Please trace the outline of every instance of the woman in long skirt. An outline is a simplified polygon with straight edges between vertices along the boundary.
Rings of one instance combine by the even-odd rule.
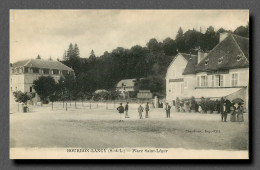
[[[232,105],[230,109],[231,110],[230,119],[231,122],[236,122],[236,117],[235,106]]]
[[[243,114],[244,109],[243,104],[243,102],[238,108],[237,121],[239,122],[243,122],[244,121]]]

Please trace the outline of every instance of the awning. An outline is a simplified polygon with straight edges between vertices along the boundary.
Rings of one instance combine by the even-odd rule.
[[[193,93],[189,95],[196,97],[194,98],[202,98],[200,97],[209,98],[217,98],[226,97],[232,99],[234,97],[239,97],[244,98],[245,89],[243,88],[207,88],[203,89],[195,89]]]

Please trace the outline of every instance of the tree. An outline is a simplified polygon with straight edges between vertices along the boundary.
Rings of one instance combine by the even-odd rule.
[[[35,97],[35,93],[31,92],[29,92],[31,93],[27,92],[15,91],[17,92],[13,92],[14,98],[15,96],[15,101],[20,103],[24,103],[27,104],[28,100],[30,100]]]
[[[39,95],[40,99],[42,102],[46,102],[48,101],[48,97],[50,97],[55,92],[55,88],[56,84],[54,78],[50,76],[42,76],[37,79],[33,81],[33,87],[38,95]]]
[[[96,57],[93,49],[92,48],[89,58],[90,60],[94,60]]]
[[[182,28],[180,27],[175,38],[175,40],[177,40],[181,38],[183,38],[183,34],[184,36]]]
[[[79,49],[77,44],[75,44],[74,47],[74,56],[78,58],[80,57],[80,54]]]
[[[40,57],[39,53],[36,59],[41,59],[41,55]]]
[[[249,37],[249,25],[245,26],[247,27],[242,26],[238,27],[234,32],[234,34],[244,37]]]
[[[168,37],[169,38],[165,38],[167,39],[163,40],[162,44],[162,48],[165,54],[166,55],[170,55],[168,56],[172,55],[173,56],[177,54],[177,49],[176,42],[172,39]]]
[[[151,38],[147,44],[148,49],[152,52],[159,52],[160,50],[160,46],[158,42],[155,38],[152,38],[152,40]]]

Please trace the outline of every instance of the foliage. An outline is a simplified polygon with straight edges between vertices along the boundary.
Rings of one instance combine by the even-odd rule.
[[[21,103],[27,103],[28,100],[30,100],[35,97],[35,93],[31,92],[30,93],[28,92],[24,92],[24,93],[20,91],[15,91],[17,92],[13,92],[14,98],[15,96],[15,101]]]
[[[38,95],[39,95],[41,101],[47,101],[48,97],[50,97],[55,92],[56,84],[54,78],[50,76],[42,76],[37,79],[33,81],[33,87]]]
[[[191,106],[191,110],[196,110],[196,102],[194,97],[192,96],[190,100]]]
[[[76,82],[79,86],[81,91],[85,94],[93,94],[94,91],[98,89],[114,90],[114,88],[119,81],[123,79],[129,79],[134,78],[139,80],[138,88],[143,89],[148,89],[158,96],[165,96],[165,77],[167,69],[173,58],[178,52],[197,54],[197,50],[200,49],[206,51],[210,50],[219,42],[219,34],[223,32],[232,32],[221,28],[219,30],[215,31],[213,27],[209,26],[205,33],[193,29],[185,31],[180,27],[175,38],[169,37],[166,38],[161,42],[154,38],[150,39],[145,46],[135,45],[128,49],[117,47],[110,52],[105,51],[103,55],[97,57],[93,49],[89,56],[82,56],[85,58],[81,58],[77,44],[70,44],[68,49],[65,51],[62,63],[70,67],[75,71],[76,77]],[[249,24],[245,27],[238,28],[233,33],[243,36],[249,35]]]
[[[200,101],[201,109],[204,111],[206,111],[206,99],[203,97],[201,97],[201,103]]]
[[[180,110],[180,100],[177,96],[176,101],[176,108],[179,113]]]

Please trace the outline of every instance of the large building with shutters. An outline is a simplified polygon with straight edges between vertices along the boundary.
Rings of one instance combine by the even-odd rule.
[[[198,51],[198,55],[195,55],[180,53],[176,55],[168,67],[166,75],[166,99],[169,103],[175,101],[178,96],[181,99],[193,96],[198,99],[202,97],[206,98],[217,99],[222,97],[226,97],[230,100],[236,98],[240,98],[245,101],[245,105],[248,109],[249,71],[249,39],[229,33],[222,33],[220,36],[219,43],[210,51],[207,54],[200,50]]]
[[[33,81],[37,79],[41,76],[52,76],[57,83],[61,77],[67,75],[65,74],[70,74],[74,75],[74,73],[73,69],[65,65],[58,61],[47,60],[39,59],[27,59],[29,60],[24,60],[16,62],[12,64],[10,64],[10,93],[11,95],[14,91],[31,92],[35,92],[33,88]]]

